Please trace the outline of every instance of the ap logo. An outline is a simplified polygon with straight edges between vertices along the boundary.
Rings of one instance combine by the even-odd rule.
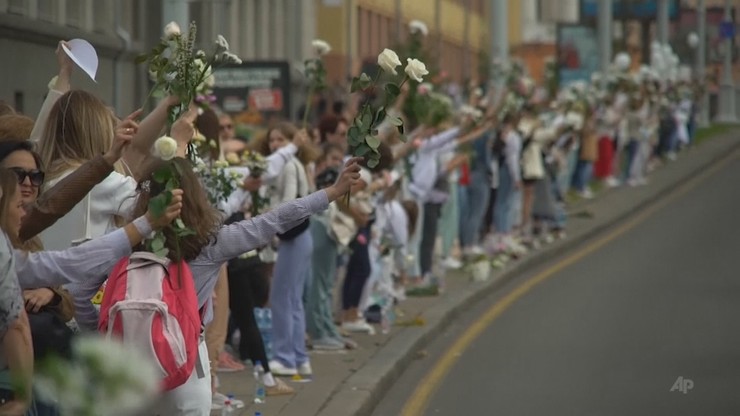
[[[684,393],[682,394],[687,394],[689,390],[693,389],[694,385],[694,381],[689,379],[679,376],[675,382],[671,387],[670,392],[678,391]]]

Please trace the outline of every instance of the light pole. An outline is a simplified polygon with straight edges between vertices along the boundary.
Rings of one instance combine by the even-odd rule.
[[[737,123],[735,100],[735,90],[732,69],[732,38],[731,33],[722,33],[725,38],[724,43],[725,47],[724,56],[723,75],[720,87],[720,104],[719,113],[717,117],[717,122],[728,123]],[[732,4],[732,0],[725,0],[725,17],[723,23],[729,26],[732,22],[731,10]]]
[[[613,39],[612,30],[612,17],[613,13],[612,8],[612,0],[600,0],[598,4],[598,40],[601,53],[600,58],[600,65],[602,73],[606,74],[610,68],[612,56],[612,43]]]
[[[657,24],[658,28],[657,33],[659,42],[663,44],[667,44],[669,40],[669,32],[668,28],[669,16],[669,5],[668,0],[658,0],[657,20]]]
[[[699,42],[697,56],[697,75],[704,88],[702,88],[703,92],[699,105],[700,109],[699,116],[699,126],[704,127],[709,126],[709,98],[708,91],[706,87],[706,49],[707,41],[706,18],[706,7],[705,0],[698,0],[697,5],[697,26]]]

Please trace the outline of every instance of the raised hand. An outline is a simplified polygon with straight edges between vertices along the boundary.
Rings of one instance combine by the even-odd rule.
[[[364,158],[356,157],[348,160],[338,178],[336,183],[325,190],[329,200],[331,202],[348,193],[353,186],[361,180],[360,171],[361,168],[359,164]]]
[[[180,216],[183,205],[183,190],[179,189],[171,190],[173,196],[171,201],[164,213],[164,214],[159,217],[155,217],[150,211],[147,211],[146,216],[153,229],[160,229],[166,227],[173,221]]]
[[[135,136],[138,133],[139,127],[137,120],[142,114],[143,110],[140,109],[135,111],[128,116],[117,125],[114,131],[114,136],[113,141],[109,150],[104,156],[108,162],[112,164],[120,159],[126,147],[129,146]]]
[[[71,86],[71,75],[74,67],[74,63],[61,46],[63,45],[69,48],[69,45],[64,41],[59,41],[57,48],[55,52],[57,58],[59,69],[57,80],[54,86],[54,89],[60,92],[64,93],[70,90]]]

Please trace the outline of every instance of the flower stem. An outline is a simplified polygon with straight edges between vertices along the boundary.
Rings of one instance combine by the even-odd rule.
[[[311,102],[313,97],[314,89],[313,82],[309,87],[307,95],[307,97],[305,109],[303,117],[303,121],[302,123],[303,129],[307,129],[308,117],[310,112],[311,106]]]

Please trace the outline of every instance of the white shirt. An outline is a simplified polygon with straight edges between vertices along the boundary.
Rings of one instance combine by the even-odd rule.
[[[40,235],[46,250],[62,250],[71,246],[73,242],[86,239],[99,237],[116,229],[115,216],[129,219],[131,210],[136,202],[137,192],[137,184],[134,179],[113,171],[107,178],[93,188],[91,192],[67,214],[46,230]],[[76,169],[70,169],[61,175],[43,185],[47,190]]]
[[[412,182],[408,187],[414,197],[423,202],[428,202],[431,193],[438,178],[439,173],[438,156],[454,149],[458,145],[454,140],[458,137],[460,130],[459,126],[447,130],[437,135],[433,136],[421,144],[416,154],[412,172]]]

